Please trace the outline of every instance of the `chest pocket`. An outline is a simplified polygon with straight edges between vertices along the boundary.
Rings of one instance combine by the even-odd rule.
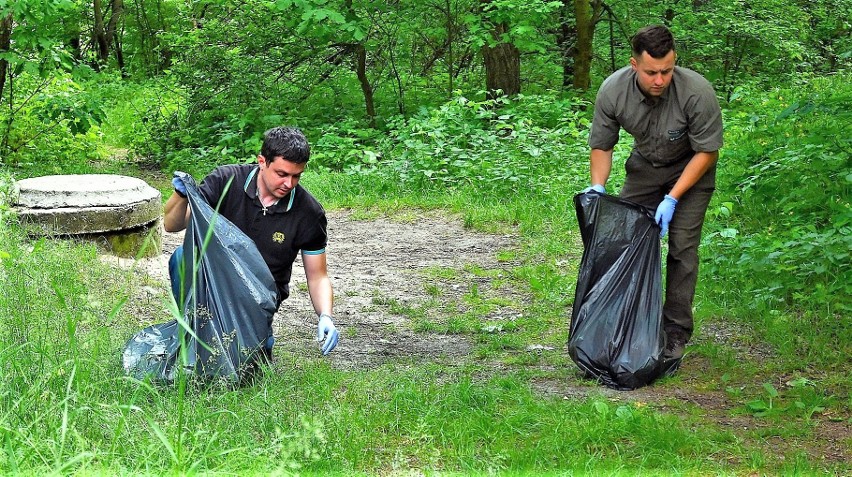
[[[687,132],[687,128],[681,128],[683,129],[667,130],[668,138],[668,142],[673,142],[677,141],[681,139],[685,136]]]

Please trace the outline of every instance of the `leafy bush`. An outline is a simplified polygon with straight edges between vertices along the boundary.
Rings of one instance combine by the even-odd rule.
[[[501,194],[516,192],[521,189],[546,190],[557,184],[572,184],[576,188],[586,180],[587,154],[584,138],[587,133],[587,117],[580,107],[583,103],[566,100],[561,102],[541,97],[521,97],[513,101],[505,99],[478,101],[459,96],[436,109],[424,110],[411,118],[391,118],[386,135],[356,134],[341,135],[337,129],[326,129],[318,144],[318,154],[323,166],[355,175],[370,176],[424,190],[464,187]]]
[[[729,134],[720,169],[719,191],[711,211],[709,243],[703,254],[706,264],[704,273],[724,286],[714,291],[743,309],[763,311],[770,321],[778,322],[778,310],[788,308],[809,315],[816,312],[817,326],[836,328],[835,339],[848,343],[852,336],[851,324],[835,319],[852,311],[852,272],[849,266],[852,247],[852,206],[849,199],[852,186],[852,113],[849,108],[852,98],[848,77],[814,80],[806,92],[777,91],[743,102],[727,122]],[[815,326],[808,318],[789,324],[790,328]],[[767,111],[762,117],[757,111]]]
[[[14,110],[0,109],[0,134],[2,138],[2,164],[25,169],[33,169],[33,174],[41,175],[61,172],[90,171],[90,162],[103,158],[101,123],[105,117],[105,112],[97,96],[93,96],[69,75],[58,75],[45,80],[24,75],[17,80],[22,91],[31,91],[30,95],[21,101]]]

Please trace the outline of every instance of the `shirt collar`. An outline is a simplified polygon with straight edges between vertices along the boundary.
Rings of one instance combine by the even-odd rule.
[[[257,184],[257,174],[259,170],[259,166],[255,166],[248,175],[244,184],[244,190],[248,197],[259,200]],[[293,206],[296,193],[298,186],[292,189],[289,194],[289,199],[286,203],[286,207],[283,212],[289,212]],[[270,211],[279,211],[280,198],[266,209]]]
[[[674,86],[674,75],[669,85],[658,99],[647,96],[639,87],[637,71],[631,69],[632,79],[632,88],[634,89],[638,103],[644,103],[651,106],[667,101],[671,93],[671,91]]]

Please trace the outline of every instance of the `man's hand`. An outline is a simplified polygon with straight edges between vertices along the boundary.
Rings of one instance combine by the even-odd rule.
[[[594,184],[581,191],[582,194],[586,194],[592,191],[596,191],[600,194],[606,194],[606,190],[604,186],[600,184]]]
[[[176,192],[182,197],[187,198],[187,192],[182,180],[176,176],[175,176],[172,181],[173,186]]]
[[[655,214],[655,220],[661,228],[660,238],[664,237],[668,233],[669,223],[671,222],[678,200],[669,195],[665,195],[663,200],[658,207]]]
[[[323,355],[326,355],[335,348],[339,338],[339,333],[332,321],[332,317],[326,313],[322,313],[319,318],[316,341],[321,342],[325,339],[324,343],[321,343],[321,351]]]

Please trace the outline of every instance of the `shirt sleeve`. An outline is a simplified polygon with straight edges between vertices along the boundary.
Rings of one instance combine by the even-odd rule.
[[[689,139],[692,149],[696,152],[716,152],[723,146],[723,128],[721,108],[712,86],[705,80],[705,84],[698,88],[687,112],[689,123]]]
[[[609,82],[605,82],[599,90],[595,102],[594,115],[589,135],[589,145],[591,149],[610,150],[616,145],[619,139],[620,125],[616,118],[614,106],[612,100],[612,96],[609,91]]]
[[[310,255],[318,255],[326,252],[327,240],[327,219],[325,214],[323,211],[312,224],[307,239],[301,248],[303,254]]]
[[[200,192],[206,201],[210,206],[215,208],[223,191],[224,185],[224,172],[221,166],[212,171],[203,179],[199,187]]]

